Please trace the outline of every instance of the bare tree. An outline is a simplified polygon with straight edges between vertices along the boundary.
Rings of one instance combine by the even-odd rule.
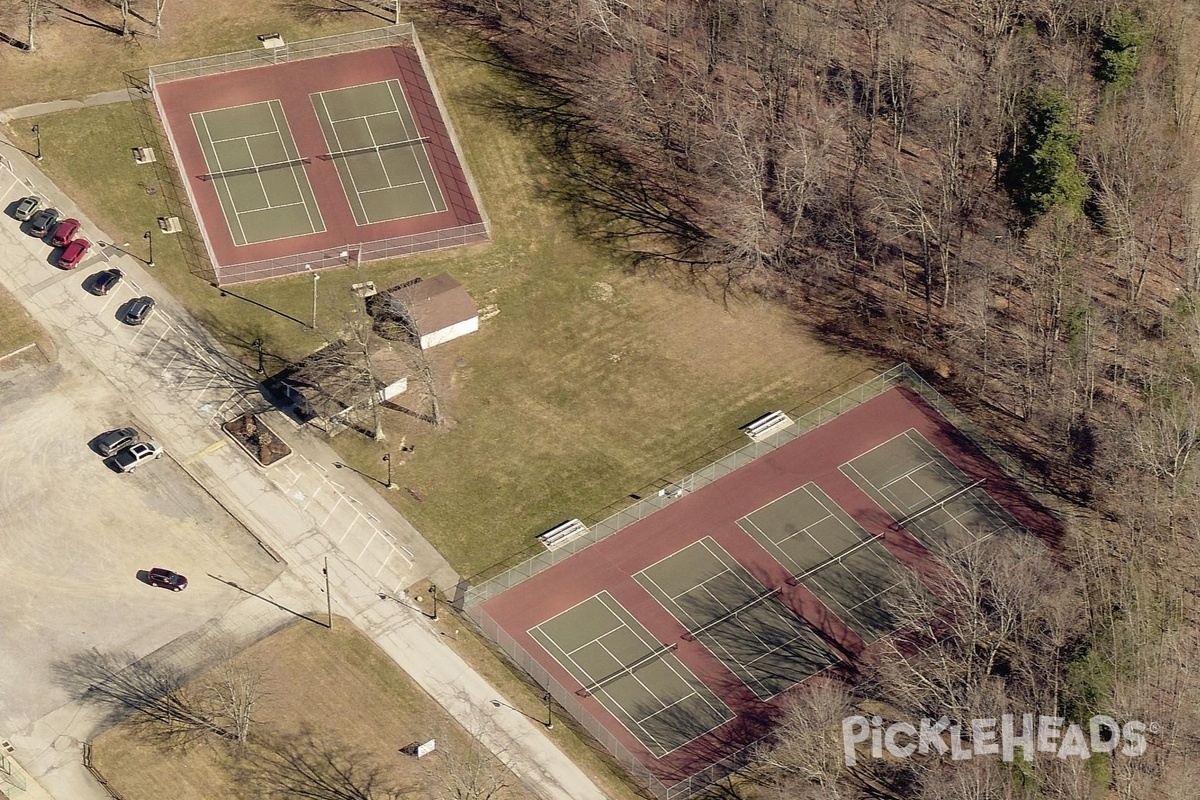
[[[503,795],[513,776],[479,740],[493,737],[491,729],[495,724],[490,718],[477,714],[461,721],[470,736],[461,743],[440,742],[436,751],[421,760],[426,770],[426,797],[430,800],[494,800]]]
[[[399,785],[390,779],[377,758],[371,754],[348,750],[325,741],[308,730],[300,734],[266,743],[264,747],[256,749],[252,758],[243,764],[245,781],[260,788],[269,797],[291,800],[298,797],[307,800],[398,800],[413,794],[413,787]]]
[[[202,686],[203,701],[212,716],[229,735],[234,740],[240,745],[245,745],[252,724],[255,720],[255,710],[265,695],[264,686],[265,671],[261,665],[228,651],[219,667],[207,675]]]
[[[409,367],[422,403],[427,410],[425,417],[434,427],[442,427],[447,423],[442,404],[439,372],[429,351],[422,347],[421,336],[414,312],[416,302],[411,291],[401,288],[387,292],[382,292],[369,298],[369,312],[374,320],[374,328],[382,337],[394,343],[397,355]]]
[[[768,784],[777,796],[797,800],[837,799],[858,796],[845,780],[850,769],[846,764],[842,736],[842,720],[856,712],[852,697],[845,687],[832,681],[815,679],[800,689],[784,708],[771,737],[770,744],[760,750],[756,768],[766,774]]]

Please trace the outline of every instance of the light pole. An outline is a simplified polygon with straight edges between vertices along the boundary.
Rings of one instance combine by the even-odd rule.
[[[256,337],[251,346],[256,347],[258,359],[258,366],[257,370],[260,375],[265,373],[263,357],[263,341],[260,337]]]
[[[143,239],[148,242],[149,252],[149,256],[146,262],[148,267],[154,267],[155,263],[153,253],[153,240],[152,231],[148,230],[143,234]]]
[[[36,137],[36,152],[35,159],[42,162],[43,159],[40,134],[40,125],[36,124],[32,126],[31,131]]]
[[[547,719],[544,726],[548,729],[553,729],[552,702],[552,697],[551,692],[547,691],[544,698],[546,703]]]
[[[327,618],[328,616],[327,628],[332,630],[332,616],[331,599],[328,566],[328,559],[326,556],[324,560],[323,573],[325,580],[325,584],[327,600]]]
[[[438,617],[438,606],[437,587],[433,583],[429,587],[429,593],[433,604],[431,618],[437,621]]]
[[[312,273],[313,281],[313,290],[312,315],[311,330],[317,330],[317,282],[320,277],[318,273],[312,270],[311,265],[306,264],[304,268]]]
[[[382,461],[387,464],[387,479],[386,488],[390,489],[394,488],[393,477],[393,471],[391,457],[391,453],[387,453],[382,456]]]

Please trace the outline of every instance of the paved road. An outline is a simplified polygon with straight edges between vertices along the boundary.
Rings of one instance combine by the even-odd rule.
[[[0,217],[0,280],[52,334],[60,348],[78,355],[81,366],[116,383],[151,433],[165,445],[177,463],[290,567],[284,578],[269,587],[288,602],[307,603],[324,585],[323,569],[328,562],[334,608],[353,621],[460,721],[468,721],[474,733],[540,797],[568,800],[598,800],[605,795],[549,740],[540,726],[492,701],[508,702],[442,641],[420,613],[379,596],[400,594],[404,587],[432,580],[441,586],[454,586],[458,576],[413,527],[356,476],[331,469],[337,456],[320,438],[274,417],[278,432],[297,451],[285,469],[260,470],[217,429],[215,422],[239,409],[262,405],[253,381],[154,280],[141,263],[115,250],[96,252],[76,272],[63,272],[50,265],[47,246],[19,231],[12,217]],[[80,767],[77,743],[91,738],[99,722],[71,704],[58,709],[22,731],[0,732],[17,746],[16,758],[59,800],[100,800],[105,796]],[[0,209],[31,190],[83,220],[86,230],[98,230],[24,158],[10,154],[0,172]],[[83,291],[84,277],[114,262],[128,275],[123,294],[98,299]],[[119,322],[119,310],[137,291],[160,298],[160,311],[146,327],[132,330]],[[254,630],[269,623],[253,605],[241,603],[212,631]]]

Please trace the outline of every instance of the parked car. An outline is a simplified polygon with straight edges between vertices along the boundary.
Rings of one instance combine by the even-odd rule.
[[[120,269],[113,268],[99,272],[92,278],[91,289],[92,293],[101,296],[106,295],[121,282],[124,276]]]
[[[74,269],[90,250],[91,244],[89,240],[83,238],[79,238],[71,241],[63,250],[59,257],[59,267],[65,269]]]
[[[152,441],[145,441],[129,445],[117,452],[113,459],[113,465],[122,473],[131,473],[143,462],[160,458],[164,451],[160,444]]]
[[[151,314],[156,304],[155,300],[148,296],[143,296],[138,298],[131,303],[125,315],[124,322],[130,325],[140,325],[144,324]]]
[[[176,592],[181,591],[187,587],[188,583],[187,578],[182,575],[166,569],[157,567],[150,570],[147,575],[147,579],[150,584],[157,587],[166,588]]]
[[[108,431],[97,438],[95,444],[98,451],[102,456],[109,457],[128,446],[137,442],[139,438],[138,430],[127,427]]]
[[[44,208],[39,211],[30,219],[29,226],[29,233],[40,238],[45,236],[58,222],[60,215],[57,209],[49,208]]]
[[[50,244],[55,247],[63,247],[70,243],[75,237],[79,231],[80,227],[80,222],[72,217],[58,222],[54,229],[50,240]]]
[[[41,199],[33,196],[28,196],[18,201],[15,211],[15,216],[17,220],[22,221],[28,220],[41,206]]]

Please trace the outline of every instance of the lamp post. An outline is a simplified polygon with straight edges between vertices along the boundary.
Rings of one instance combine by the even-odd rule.
[[[438,617],[438,605],[437,588],[435,584],[431,584],[429,587],[429,593],[433,604],[431,618],[437,621]]]
[[[548,730],[553,729],[552,703],[552,697],[551,693],[547,691],[544,698],[546,703],[547,719],[545,723],[545,726]]]
[[[40,125],[36,124],[32,126],[31,131],[36,137],[36,152],[35,159],[42,162],[43,159],[40,134]]]
[[[155,263],[153,253],[153,240],[152,231],[148,230],[143,234],[143,239],[147,241],[149,250],[149,256],[146,262],[148,267],[154,267]]]
[[[260,375],[265,373],[263,357],[263,341],[260,337],[256,337],[252,343],[252,346],[256,348],[258,359],[258,366],[257,370]]]
[[[391,457],[391,453],[387,453],[382,456],[382,461],[387,464],[387,479],[386,488],[394,488],[393,477],[393,471]]]
[[[311,265],[306,264],[304,268],[312,273],[313,281],[313,290],[312,315],[311,330],[317,330],[317,282],[320,277],[318,273],[312,270]]]
[[[327,618],[328,616],[327,628],[332,630],[332,614],[331,599],[328,566],[328,558],[325,556],[323,569],[322,571],[325,578],[325,584],[327,600]]]

